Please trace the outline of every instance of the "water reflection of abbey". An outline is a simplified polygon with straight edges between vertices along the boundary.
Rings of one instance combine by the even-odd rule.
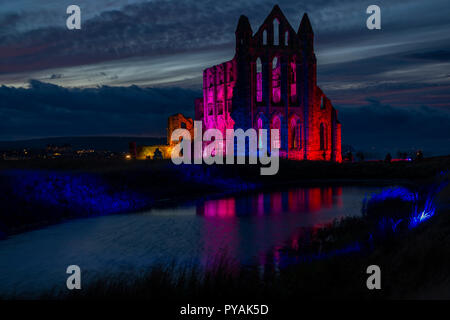
[[[202,234],[204,244],[202,262],[206,266],[212,267],[224,256],[244,262],[256,263],[262,270],[283,265],[283,248],[288,247],[297,249],[306,230],[307,234],[327,221],[342,214],[342,187],[312,187],[294,189],[278,192],[266,193],[262,192],[239,197],[231,197],[223,199],[206,201],[202,204],[197,205],[197,214],[204,217],[203,221]]]
[[[302,188],[285,191],[270,193],[259,193],[245,197],[233,197],[217,200],[209,200],[197,206],[197,214],[207,217],[220,217],[227,218],[243,215],[254,215],[259,216],[264,215],[279,214],[285,212],[298,213],[307,212],[311,213],[324,208],[330,208],[334,206],[342,206],[341,197],[342,191],[342,187],[317,187],[313,188]]]

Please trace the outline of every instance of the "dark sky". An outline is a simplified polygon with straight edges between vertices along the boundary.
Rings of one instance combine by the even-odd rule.
[[[305,1],[289,0],[276,2],[256,0],[239,1],[183,0],[152,1],[134,0],[14,0],[0,3],[0,86],[0,140],[9,140],[53,136],[92,135],[125,135],[164,136],[167,116],[176,112],[193,113],[193,98],[201,94],[202,69],[230,59],[234,51],[234,31],[240,14],[247,14],[255,32],[277,2],[296,31],[303,13],[308,11],[315,33],[316,54],[318,59],[318,82],[338,110],[343,127],[343,143],[374,153],[422,148],[429,154],[450,154],[450,2],[446,0],[407,0],[373,1],[323,0]],[[66,9],[69,4],[78,4],[82,11],[82,30],[70,31],[65,27]],[[365,9],[373,3],[381,7],[382,30],[367,30]]]

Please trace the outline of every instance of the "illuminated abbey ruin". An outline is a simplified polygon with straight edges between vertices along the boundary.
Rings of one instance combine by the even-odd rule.
[[[206,69],[203,73],[203,97],[195,100],[195,121],[202,121],[202,133],[209,129],[219,129],[225,138],[227,129],[265,129],[278,129],[280,134],[275,140],[270,141],[271,135],[267,135],[266,145],[278,148],[280,157],[296,160],[321,160],[341,162],[341,125],[337,118],[337,112],[321,89],[317,86],[316,75],[317,64],[314,49],[314,34],[308,16],[304,14],[297,32],[293,29],[277,4],[255,34],[247,17],[242,15],[239,20],[235,33],[236,39],[235,57],[231,60]],[[167,145],[134,147],[133,153],[137,159],[152,159],[157,148],[164,158],[169,158],[175,142],[170,141],[172,132],[179,128],[187,129],[194,139],[194,121],[177,113],[168,119],[167,137]],[[263,135],[257,137],[259,149],[264,144]],[[224,140],[220,145],[226,155],[226,144]]]
[[[280,8],[276,5],[259,29],[254,33],[247,17],[241,15],[236,30],[236,51],[233,59],[203,71],[203,97],[195,100],[195,120],[202,121],[204,131],[211,128],[219,129],[225,138],[225,129],[279,129],[280,135],[276,141],[267,141],[268,146],[272,145],[280,148],[280,157],[298,160],[324,160],[341,162],[341,125],[337,118],[337,113],[330,101],[317,85],[316,78],[316,59],[314,51],[314,35],[308,16],[304,14],[297,33],[290,25]],[[258,136],[258,145],[262,144],[262,136]]]

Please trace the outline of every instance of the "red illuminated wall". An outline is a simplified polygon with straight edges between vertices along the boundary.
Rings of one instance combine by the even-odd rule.
[[[341,125],[337,118],[337,112],[328,98],[316,84],[316,59],[314,51],[314,34],[308,16],[304,14],[297,32],[292,28],[279,7],[275,6],[260,28],[254,33],[247,17],[241,15],[236,31],[236,51],[233,59],[203,71],[203,98],[195,101],[195,119],[203,122],[204,129],[215,128],[222,130],[224,135],[227,128],[257,129],[259,122],[264,129],[280,128],[280,155],[289,159],[304,160],[324,160],[341,162]]]

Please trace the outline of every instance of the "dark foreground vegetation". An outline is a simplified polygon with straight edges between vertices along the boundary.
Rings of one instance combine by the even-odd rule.
[[[128,213],[200,198],[265,189],[269,190],[284,187],[328,183],[380,183],[380,181],[390,181],[423,184],[429,183],[439,172],[450,170],[450,157],[437,157],[410,162],[397,162],[393,163],[375,162],[344,163],[281,161],[278,174],[273,176],[261,176],[259,165],[187,165],[175,166],[169,161],[85,160],[63,160],[0,161],[0,238],[13,234],[74,218],[117,213]]]
[[[387,189],[367,200],[361,217],[345,218],[317,230],[306,231],[298,241],[301,245],[295,248],[287,247],[280,251],[283,258],[292,262],[281,268],[274,262],[265,265],[263,270],[255,266],[241,266],[231,263],[225,256],[219,257],[215,263],[205,270],[198,267],[179,269],[175,265],[154,267],[139,276],[128,274],[106,276],[86,286],[80,291],[67,293],[54,291],[43,295],[43,299],[132,299],[173,300],[190,302],[239,301],[270,301],[296,299],[385,299],[400,298],[415,299],[426,298],[431,299],[450,298],[450,192],[448,175],[441,174],[432,184],[413,190],[403,188]],[[366,286],[368,265],[379,265],[382,273],[382,290],[368,290]]]

